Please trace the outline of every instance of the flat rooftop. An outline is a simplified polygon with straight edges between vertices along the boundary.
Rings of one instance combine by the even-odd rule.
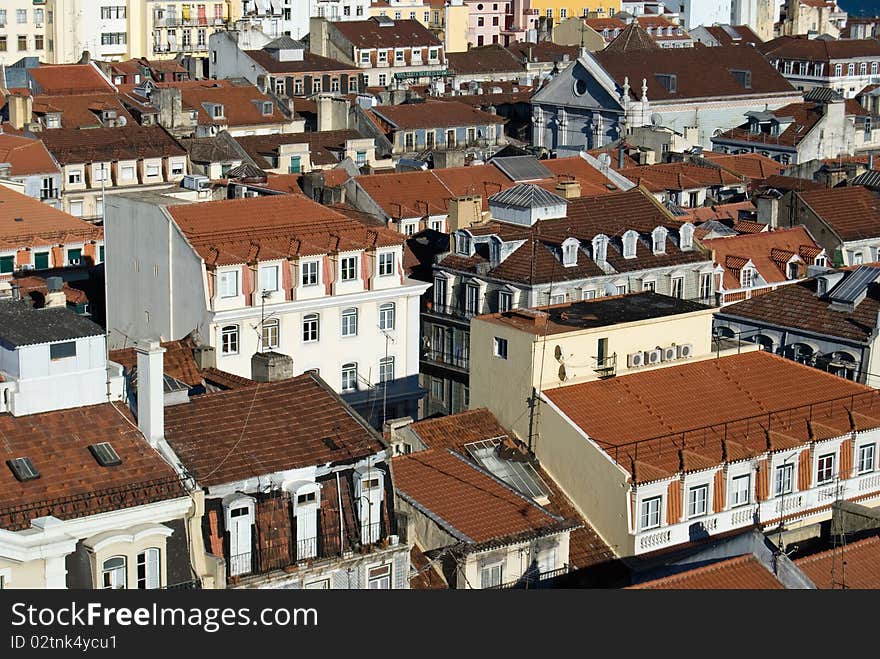
[[[660,318],[708,310],[714,308],[704,304],[647,291],[636,293],[604,297],[588,300],[531,309],[516,309],[506,312],[481,316],[482,319],[540,335],[552,335],[619,324]]]

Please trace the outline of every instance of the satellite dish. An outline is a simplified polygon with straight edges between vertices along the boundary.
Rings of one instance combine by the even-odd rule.
[[[124,115],[120,115],[118,118],[118,126],[122,127],[127,125],[127,119]]]
[[[601,153],[598,157],[599,162],[606,167],[610,167],[612,160],[610,154],[606,153]]]
[[[563,360],[563,353],[560,345],[556,345],[555,348],[554,355],[556,360],[562,362]]]
[[[562,364],[559,368],[558,374],[559,376],[559,380],[563,381],[567,380],[567,373],[566,368],[564,364]]]
[[[657,113],[653,113],[651,116],[651,121],[652,125],[657,126],[663,126],[663,118],[661,114]]]

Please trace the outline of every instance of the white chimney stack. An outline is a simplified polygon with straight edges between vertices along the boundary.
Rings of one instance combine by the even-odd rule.
[[[152,447],[156,447],[158,443],[164,436],[164,417],[163,354],[165,350],[156,339],[138,342],[136,347],[137,357],[137,412],[138,428],[147,439]]]

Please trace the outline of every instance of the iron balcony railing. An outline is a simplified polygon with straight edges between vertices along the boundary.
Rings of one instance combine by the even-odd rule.
[[[592,358],[594,363],[593,370],[601,377],[610,377],[616,375],[617,361],[617,356],[614,352],[611,356],[599,357],[597,356]]]
[[[164,586],[163,589],[170,590],[196,590],[201,589],[201,581],[197,579],[181,582]]]
[[[448,351],[442,350],[426,349],[421,356],[424,361],[432,362],[438,364],[450,366],[467,370],[469,367],[469,356],[467,350]]]
[[[433,303],[425,309],[429,313],[431,313],[467,319],[479,314],[474,310],[469,310],[459,305],[445,305]]]
[[[562,567],[555,570],[540,572],[535,571],[527,573],[515,581],[509,582],[488,588],[489,589],[531,589],[552,587],[556,578],[570,573],[570,568],[567,564]]]

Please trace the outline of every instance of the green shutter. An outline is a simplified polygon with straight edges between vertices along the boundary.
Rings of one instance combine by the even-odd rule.
[[[12,273],[14,269],[14,256],[0,256],[0,274],[5,274]]]
[[[36,270],[41,270],[48,269],[49,265],[49,252],[35,252],[34,255],[34,266]]]
[[[68,249],[68,261],[69,265],[73,261],[81,259],[81,249]]]

